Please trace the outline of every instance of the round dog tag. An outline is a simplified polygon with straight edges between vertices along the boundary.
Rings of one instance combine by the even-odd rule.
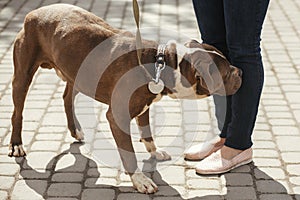
[[[154,94],[158,94],[162,92],[164,88],[164,83],[160,78],[158,83],[155,83],[155,81],[150,81],[148,84],[148,88],[150,91],[151,92]]]

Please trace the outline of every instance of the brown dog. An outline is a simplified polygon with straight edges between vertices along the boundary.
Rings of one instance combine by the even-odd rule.
[[[164,81],[165,86],[162,92],[158,94],[151,93],[148,88],[149,76],[155,77],[155,65],[158,45],[156,42],[143,40],[142,61],[145,67],[138,66],[134,35],[111,27],[101,19],[93,14],[75,6],[63,4],[56,4],[37,9],[29,13],[25,18],[24,27],[19,33],[15,41],[13,54],[14,58],[13,94],[14,111],[12,117],[12,132],[9,156],[26,156],[22,146],[21,132],[22,128],[22,113],[27,92],[33,77],[39,66],[43,68],[55,69],[60,77],[67,82],[63,97],[68,126],[72,136],[78,140],[83,139],[80,125],[74,113],[73,103],[75,95],[80,92],[108,105],[107,117],[125,169],[129,174],[135,187],[142,193],[152,193],[157,190],[157,186],[141,172],[138,171],[137,162],[131,140],[129,128],[131,119],[136,118],[141,134],[141,139],[152,156],[160,160],[170,159],[169,155],[164,152],[157,151],[152,138],[149,126],[149,107],[151,103],[160,99],[162,95],[168,95],[174,98],[202,98],[212,94],[229,95],[234,94],[241,85],[241,71],[230,65],[224,56],[213,47],[193,41],[188,43],[183,48],[182,58],[177,52],[179,47],[174,43],[168,44],[162,56],[167,67],[163,70],[160,78]]]

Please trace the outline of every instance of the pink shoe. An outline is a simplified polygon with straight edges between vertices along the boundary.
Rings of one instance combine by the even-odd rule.
[[[222,148],[225,142],[225,139],[218,137],[216,137],[208,141],[191,147],[184,153],[186,161],[187,160],[194,161],[198,161],[203,159],[207,157],[218,150]]]
[[[205,175],[212,174],[221,174],[227,172],[240,166],[245,165],[251,162],[252,162],[252,157],[253,153],[252,148],[250,148],[243,151],[239,154],[230,160],[227,160],[221,157],[221,149],[216,152],[212,154],[199,163],[196,167],[196,172],[199,174],[207,174]]]

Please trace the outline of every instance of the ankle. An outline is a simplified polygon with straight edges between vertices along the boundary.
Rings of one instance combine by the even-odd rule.
[[[230,160],[242,152],[242,150],[235,149],[224,145],[221,149],[221,154],[222,158],[227,159],[225,160]]]
[[[217,143],[216,142],[214,146],[217,147],[224,146],[226,139],[224,138],[220,138],[220,139]]]

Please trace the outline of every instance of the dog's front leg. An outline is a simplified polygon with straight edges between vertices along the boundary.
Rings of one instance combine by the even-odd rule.
[[[151,157],[156,159],[160,161],[169,160],[171,159],[171,156],[166,153],[166,152],[161,150],[157,148],[152,137],[151,131],[149,123],[149,109],[147,109],[144,113],[136,117],[137,125],[138,125],[141,136],[141,137],[140,141],[143,142],[147,150],[151,155]]]
[[[109,109],[106,115],[109,122],[112,133],[118,148],[119,153],[124,167],[126,171],[130,176],[134,187],[140,192],[149,194],[151,193],[155,193],[158,189],[157,185],[140,171],[139,170],[137,165],[137,161],[133,147],[130,132],[130,123],[131,119],[126,119],[129,117],[125,117],[117,113],[113,113],[111,108]]]

